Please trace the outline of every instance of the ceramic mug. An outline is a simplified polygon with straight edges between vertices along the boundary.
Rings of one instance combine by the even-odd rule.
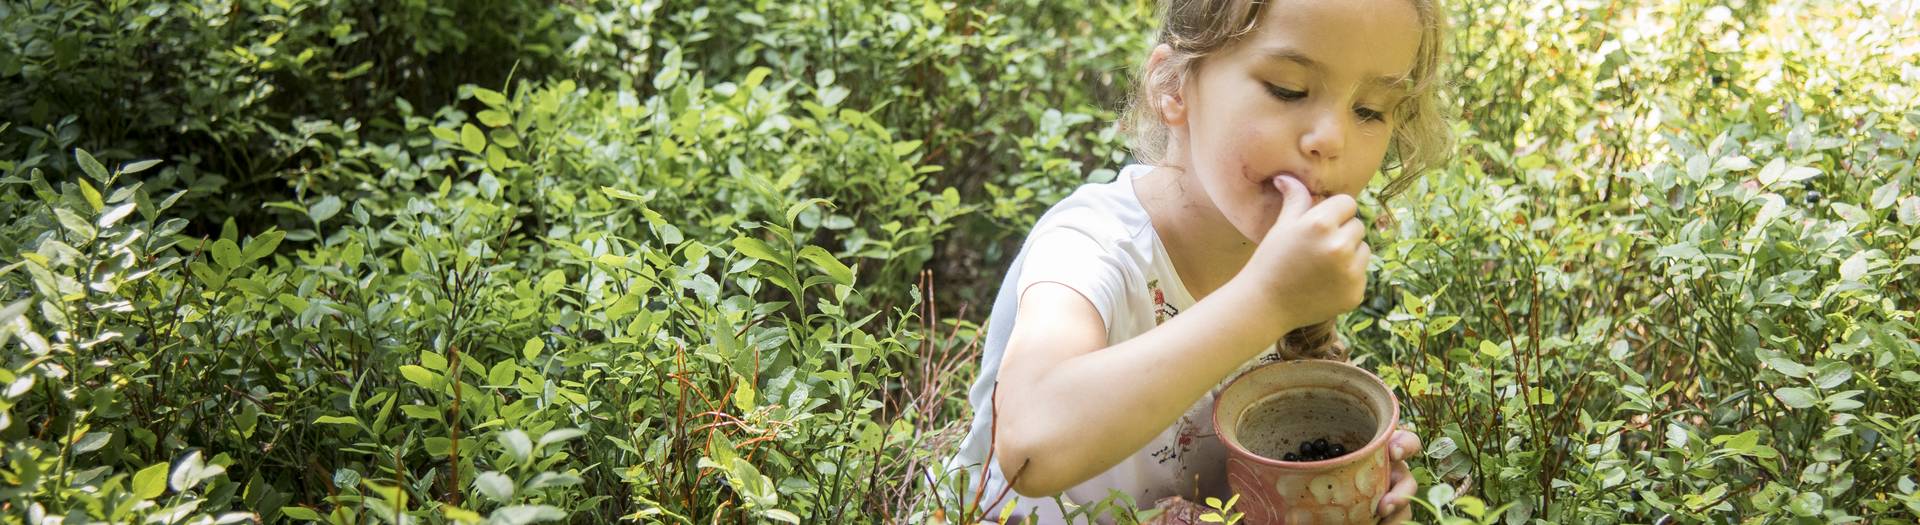
[[[1227,468],[1230,488],[1241,497],[1237,507],[1249,525],[1359,524],[1378,522],[1377,502],[1389,487],[1391,467],[1387,446],[1398,420],[1398,400],[1377,376],[1351,364],[1321,359],[1276,362],[1256,368],[1233,380],[1214,400],[1214,430],[1230,451]],[[1315,461],[1284,461],[1284,454],[1318,438],[1341,444],[1350,452],[1338,457]]]

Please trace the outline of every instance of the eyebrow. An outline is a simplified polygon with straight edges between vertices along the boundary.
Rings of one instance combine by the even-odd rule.
[[[1290,62],[1314,71],[1317,73],[1324,72],[1326,68],[1323,64],[1299,50],[1286,47],[1267,48],[1260,53],[1268,62]],[[1413,82],[1409,75],[1382,75],[1365,80],[1367,85],[1383,89],[1391,90],[1406,91],[1410,89]]]

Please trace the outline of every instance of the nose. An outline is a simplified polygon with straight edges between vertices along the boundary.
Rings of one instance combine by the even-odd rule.
[[[1300,138],[1300,149],[1310,158],[1317,161],[1331,161],[1337,159],[1342,154],[1349,124],[1336,110],[1321,113],[1314,118]]]

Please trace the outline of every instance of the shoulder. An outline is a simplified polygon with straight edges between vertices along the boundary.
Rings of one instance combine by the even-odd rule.
[[[1056,234],[1062,230],[1074,232],[1104,246],[1119,248],[1129,245],[1150,225],[1150,219],[1135,193],[1132,178],[1146,167],[1135,165],[1124,169],[1114,181],[1082,185],[1065,198],[1052,206],[1037,222],[1029,236],[1030,241],[1042,239]]]

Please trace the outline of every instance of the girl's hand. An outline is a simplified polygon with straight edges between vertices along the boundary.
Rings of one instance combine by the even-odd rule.
[[[1389,443],[1389,456],[1392,463],[1390,478],[1391,487],[1379,502],[1376,516],[1384,516],[1380,524],[1396,524],[1408,522],[1412,514],[1411,499],[1417,487],[1417,482],[1411,474],[1406,461],[1422,450],[1422,445],[1418,436],[1405,430],[1396,430]]]
[[[1337,194],[1316,204],[1303,184],[1290,176],[1273,179],[1284,197],[1283,209],[1244,268],[1234,280],[1252,288],[1249,292],[1260,298],[1260,306],[1282,321],[1274,338],[1292,329],[1329,320],[1358,306],[1363,299],[1370,248],[1365,243],[1365,226],[1356,218],[1357,204],[1351,196]]]

